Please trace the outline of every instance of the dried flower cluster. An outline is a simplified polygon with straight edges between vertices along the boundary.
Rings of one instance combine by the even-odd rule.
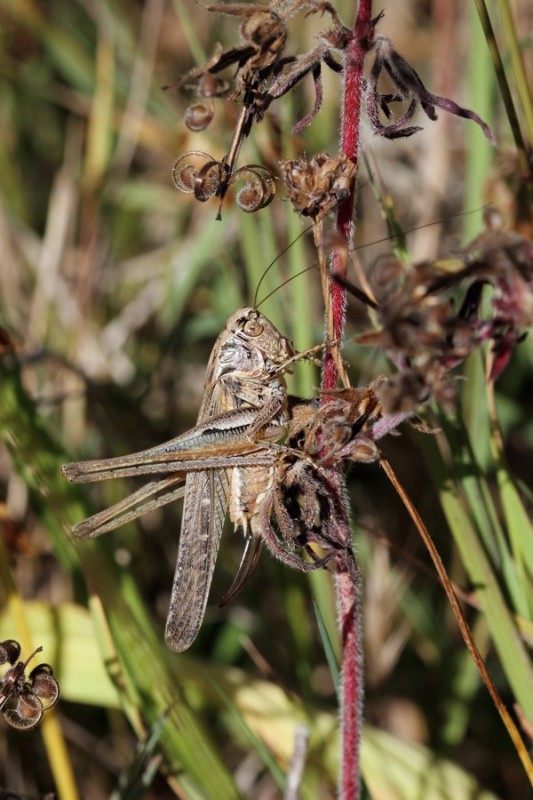
[[[484,342],[491,342],[494,359],[490,379],[496,379],[506,366],[516,344],[523,339],[527,330],[533,323],[533,243],[516,233],[502,231],[492,217],[486,221],[492,226],[465,248],[458,259],[415,265],[405,270],[397,263],[398,278],[388,296],[384,297],[378,308],[379,330],[365,333],[358,337],[359,344],[378,346],[388,354],[398,371],[383,389],[381,398],[388,411],[413,409],[432,397],[445,407],[450,407],[455,397],[455,382],[452,370]],[[479,317],[484,286],[492,286],[490,312],[486,318]],[[448,287],[463,289],[463,299],[459,307],[445,294]]]
[[[331,157],[324,153],[319,153],[309,159],[303,157],[296,160],[288,160],[280,163],[281,173],[288,197],[297,213],[312,218],[315,222],[319,221],[339,204],[349,193],[357,172],[357,165],[342,153],[335,157]]]
[[[490,376],[494,381],[504,370],[517,343],[523,340],[533,323],[533,242],[517,233],[503,230],[499,216],[494,214],[487,217],[487,230],[474,240],[463,252],[463,267],[458,276],[461,280],[472,278],[467,297],[468,307],[464,310],[471,320],[471,324],[477,327],[480,340],[491,341],[494,360]],[[493,313],[487,320],[476,320],[482,291],[485,284],[492,286],[491,304]]]
[[[409,136],[421,130],[420,126],[406,124],[411,121],[419,106],[431,121],[437,120],[436,107],[458,116],[469,119],[479,124],[485,135],[491,142],[495,142],[493,134],[488,125],[473,111],[463,108],[450,99],[434,95],[426,89],[417,73],[395,50],[389,38],[384,36],[376,36],[373,43],[375,58],[370,74],[367,87],[367,112],[375,133],[391,139]],[[379,88],[379,81],[383,72],[387,73],[394,87],[394,92],[382,93]],[[393,120],[394,115],[391,106],[396,103],[407,104],[407,108],[398,119]],[[387,122],[381,122],[380,111]]]
[[[27,678],[25,672],[28,663],[42,648],[37,648],[24,662],[18,661],[21,651],[20,644],[15,640],[10,639],[0,642],[0,665],[9,665],[0,679],[0,709],[6,722],[12,727],[24,730],[29,730],[35,727],[40,723],[43,713],[55,705],[59,696],[59,686],[53,675],[52,668],[47,664],[40,664],[34,667]]]
[[[275,194],[275,182],[272,172],[264,166],[252,164],[240,168],[232,172],[228,172],[227,165],[223,162],[213,160],[208,154],[200,151],[188,151],[175,162],[173,169],[173,179],[176,187],[185,193],[193,193],[197,200],[204,202],[212,197],[220,197],[221,203],[228,189],[243,183],[235,198],[238,206],[244,211],[249,213],[254,212],[269,205]]]
[[[332,565],[336,571],[349,573],[357,581],[357,568],[352,546],[349,522],[336,476],[339,469],[347,463],[371,464],[380,458],[380,452],[376,442],[410,417],[411,413],[384,414],[378,391],[383,381],[379,380],[375,385],[360,389],[349,388],[335,391],[332,397],[322,404],[317,400],[295,402],[291,410],[285,453],[280,463],[278,476],[272,492],[271,508],[274,512],[274,519],[285,546],[293,548],[295,543],[309,555],[313,566]]]
[[[255,212],[272,202],[275,191],[274,175],[266,166],[250,165],[237,169],[237,161],[243,140],[248,136],[254,123],[261,121],[272,102],[284,96],[310,74],[315,85],[315,102],[312,110],[293,126],[293,132],[298,132],[313,120],[321,108],[323,96],[321,73],[323,63],[338,74],[343,71],[343,64],[334,57],[336,53],[342,54],[353,39],[353,32],[343,24],[330,3],[316,0],[273,2],[267,9],[256,5],[215,5],[205,7],[209,11],[245,18],[240,27],[240,44],[226,51],[218,43],[211,57],[205,64],[190,71],[178,82],[181,87],[194,93],[197,99],[186,111],[185,123],[193,131],[204,130],[214,116],[214,98],[223,97],[241,104],[241,109],[228,150],[220,161],[201,151],[189,151],[176,161],[173,171],[175,185],[182,191],[192,193],[202,202],[216,196],[221,202],[238,177],[246,182],[235,202],[246,212]],[[382,17],[382,12],[372,22],[368,35],[368,48],[375,56],[365,90],[368,117],[376,134],[392,138],[409,136],[422,129],[417,125],[409,124],[419,106],[432,121],[437,118],[436,107],[480,124],[488,139],[495,141],[490,128],[472,111],[465,109],[448,99],[434,95],[425,88],[417,73],[395,50],[387,37],[374,35],[375,28]],[[331,193],[324,184],[322,198],[315,188],[308,185],[311,175],[316,172],[321,156],[316,156],[306,167],[304,161],[293,162],[292,169],[282,163],[282,177],[290,198],[299,212],[314,218],[323,217],[334,205]],[[287,25],[290,19],[301,10],[309,14],[329,14],[331,26],[322,32],[315,47],[306,53],[295,56],[284,55],[288,36]],[[393,85],[394,91],[384,93],[379,89],[380,77],[385,71]],[[231,80],[219,77],[228,67],[237,67]],[[408,105],[395,121],[393,104]],[[328,183],[323,171],[318,183]],[[309,189],[309,202],[303,199]]]
[[[295,2],[275,2],[267,9],[254,5],[240,5],[206,6],[207,11],[232,15],[245,18],[240,27],[241,43],[225,52],[219,44],[205,65],[192,70],[183,77],[180,83],[183,88],[193,91],[199,100],[190,106],[186,114],[186,124],[192,130],[202,130],[209,124],[214,112],[213,98],[223,96],[240,103],[242,107],[227,154],[219,162],[206,154],[195,152],[187,153],[176,162],[173,172],[175,185],[183,191],[192,193],[202,202],[212,197],[218,197],[222,201],[229,188],[233,186],[238,173],[249,181],[235,200],[242,210],[249,212],[265,207],[272,199],[274,191],[274,177],[269,180],[264,176],[268,168],[250,164],[237,171],[236,164],[243,140],[249,135],[253,123],[261,121],[270,104],[287,93],[308,74],[312,74],[316,90],[316,99],[313,110],[294,127],[297,131],[310,122],[319,111],[322,99],[321,68],[322,61],[335,71],[341,71],[342,67],[333,57],[332,51],[345,49],[352,33],[342,25],[334,9],[329,3],[296,0]],[[308,53],[299,57],[283,55],[288,34],[287,23],[296,13],[303,10],[309,13],[329,13],[332,26],[322,34],[318,45]],[[236,71],[231,82],[217,77],[218,73],[236,65]],[[203,156],[201,167],[194,162]]]

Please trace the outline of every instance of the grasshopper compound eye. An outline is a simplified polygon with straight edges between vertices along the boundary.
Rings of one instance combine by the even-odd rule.
[[[258,320],[254,319],[250,319],[245,323],[243,327],[243,331],[247,336],[254,337],[260,336],[263,333],[264,327]]]

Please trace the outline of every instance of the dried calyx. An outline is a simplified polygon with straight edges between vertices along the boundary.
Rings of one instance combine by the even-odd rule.
[[[308,159],[303,157],[295,160],[282,161],[280,165],[282,178],[288,197],[296,211],[303,216],[311,217],[315,221],[319,221],[349,195],[354,180],[357,173],[357,165],[342,153],[333,157],[329,156],[325,153],[320,153]]]
[[[394,48],[388,36],[375,36],[372,47],[375,57],[366,88],[367,112],[375,133],[391,139],[411,136],[422,129],[419,125],[409,124],[419,106],[431,121],[437,120],[436,107],[458,116],[469,119],[477,123],[491,142],[495,143],[494,136],[489,126],[473,111],[463,108],[450,99],[433,94],[427,90],[417,73],[413,68]],[[385,71],[393,85],[393,90],[385,93],[379,89],[380,78]],[[407,105],[405,110],[398,118],[394,119],[393,104]]]

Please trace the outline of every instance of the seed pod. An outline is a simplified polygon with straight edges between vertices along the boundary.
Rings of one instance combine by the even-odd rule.
[[[193,104],[187,108],[184,121],[187,128],[195,133],[203,130],[208,126],[212,119],[214,114],[214,105],[211,100],[205,103],[201,102]]]
[[[205,164],[212,161],[211,156],[201,151],[188,151],[179,158],[175,163],[172,170],[172,176],[175,187],[186,193],[193,193],[195,190],[195,183],[199,172]]]
[[[275,195],[276,188],[274,175],[269,169],[260,165],[248,165],[235,172],[230,185],[244,179],[245,183],[236,195],[236,201],[239,208],[247,213],[253,213],[269,205]]]
[[[288,196],[296,211],[304,216],[308,216],[315,220],[320,220],[343,200],[348,195],[357,171],[357,165],[342,153],[335,157],[331,157],[324,153],[319,153],[310,159],[302,158],[295,160],[281,162],[282,178],[286,188]]]
[[[211,160],[200,169],[194,183],[194,192],[195,198],[201,202],[204,202],[213,197],[220,194],[225,181],[227,179],[225,166],[220,162]]]
[[[225,94],[229,91],[230,85],[228,81],[217,78],[210,73],[204,73],[198,81],[197,91],[199,96],[205,98],[210,98],[223,96]]]

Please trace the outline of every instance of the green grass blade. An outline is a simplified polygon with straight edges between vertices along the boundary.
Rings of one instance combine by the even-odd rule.
[[[154,753],[163,730],[166,716],[163,716],[153,724],[146,739],[137,746],[133,760],[119,776],[117,789],[112,792],[109,800],[140,800],[155,778],[158,766],[157,760],[153,760]]]
[[[533,718],[533,687],[531,663],[514,619],[507,604],[496,574],[473,521],[473,514],[461,485],[460,476],[467,474],[475,467],[465,459],[463,448],[451,446],[452,466],[455,477],[449,475],[449,465],[445,465],[434,441],[425,436],[421,444],[428,466],[436,485],[447,521],[475,592],[480,608],[484,614],[505,673],[517,700],[527,717]]]

